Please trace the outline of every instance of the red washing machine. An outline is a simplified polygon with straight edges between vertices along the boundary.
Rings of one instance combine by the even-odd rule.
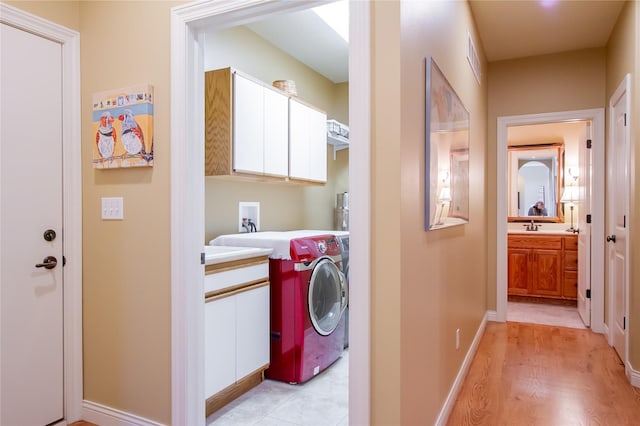
[[[335,362],[342,354],[344,346],[345,324],[344,314],[348,301],[348,290],[344,274],[341,271],[341,251],[337,238],[333,235],[320,235],[290,239],[290,259],[270,259],[271,303],[271,353],[270,366],[265,373],[267,378],[292,383],[302,383],[312,378]]]

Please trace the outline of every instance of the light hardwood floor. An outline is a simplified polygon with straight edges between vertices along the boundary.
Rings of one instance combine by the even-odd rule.
[[[615,352],[607,343],[604,336],[590,331],[553,326],[509,322],[505,323],[489,322],[448,422],[450,426],[469,425],[635,425],[640,424],[640,390],[631,386],[625,377],[623,365]]]

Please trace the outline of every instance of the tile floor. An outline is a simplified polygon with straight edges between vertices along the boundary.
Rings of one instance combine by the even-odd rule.
[[[266,380],[256,387],[206,419],[206,425],[222,426],[227,425],[233,426],[248,425],[273,426],[348,426],[348,375],[349,353],[346,349],[342,357],[326,370],[304,384],[294,385],[276,381]]]
[[[575,306],[569,306],[553,304],[533,303],[518,301],[509,301],[507,308],[507,321],[539,324],[561,326],[580,329],[585,329],[584,323],[581,319]]]

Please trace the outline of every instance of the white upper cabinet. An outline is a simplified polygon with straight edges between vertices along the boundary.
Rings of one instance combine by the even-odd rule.
[[[288,179],[318,183],[325,183],[327,178],[326,149],[326,114],[294,98],[290,98],[284,93],[232,68],[205,72],[205,175],[229,175],[284,180]]]
[[[294,98],[289,98],[289,176],[294,179],[298,179],[325,183],[327,178],[327,153],[326,130],[326,114]]]

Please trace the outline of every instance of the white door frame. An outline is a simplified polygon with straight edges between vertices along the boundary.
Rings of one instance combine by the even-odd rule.
[[[593,124],[592,142],[593,156],[592,220],[591,263],[591,328],[594,332],[605,333],[604,314],[604,228],[605,219],[604,198],[605,166],[605,133],[604,108],[594,109],[498,117],[497,124],[497,183],[496,187],[497,203],[496,221],[497,225],[497,250],[496,271],[497,303],[496,320],[500,322],[506,321],[507,311],[507,211],[508,207],[507,198],[507,153],[508,139],[507,130],[508,126],[539,124],[578,120],[591,120]]]
[[[172,423],[178,425],[205,425],[204,376],[204,338],[203,267],[200,260],[204,237],[204,99],[203,26],[216,26],[222,28],[240,25],[267,14],[305,9],[327,1],[238,0],[193,3],[171,9],[171,245],[172,335]],[[349,169],[352,212],[351,245],[362,249],[351,252],[350,342],[350,366],[349,416],[351,424],[370,424],[369,333],[369,250],[369,207],[369,166],[370,92],[370,6],[368,2],[350,2],[350,122],[352,145]]]
[[[0,2],[0,21],[19,29],[41,36],[61,44],[62,52],[62,91],[63,95],[62,104],[63,176],[63,223],[64,231],[63,252],[65,256],[63,301],[64,339],[64,417],[67,422],[73,422],[81,419],[83,392],[82,357],[82,205],[81,138],[80,77],[80,36],[77,32],[25,12]]]
[[[625,250],[626,254],[624,269],[626,277],[625,301],[625,315],[627,319],[625,333],[625,352],[623,361],[626,375],[636,387],[640,382],[638,377],[632,378],[633,369],[629,362],[629,337],[630,333],[629,308],[629,287],[630,267],[629,254],[630,238],[629,238],[631,223],[629,212],[630,188],[629,182],[627,182],[626,192],[627,194],[625,209],[625,213],[627,220],[626,237],[624,238],[626,246]],[[615,119],[613,107],[622,96],[626,93],[626,104],[627,118],[631,120],[631,75],[627,73],[609,100],[609,126],[608,153],[614,152]],[[608,341],[611,346],[614,344],[612,328],[615,320],[614,315],[614,289],[612,284],[613,270],[609,267],[608,282],[608,314],[607,323],[609,326]],[[630,179],[631,173],[631,161],[630,150],[631,136],[630,132],[631,126],[627,125],[625,129],[627,145],[624,149],[626,149],[628,174],[626,179]],[[607,231],[607,235],[612,233],[615,227],[613,213],[613,205],[608,203],[607,208],[608,216]],[[610,164],[608,170],[609,185],[613,185],[612,168]],[[614,161],[610,157],[608,161]],[[605,257],[608,261],[609,256]]]

